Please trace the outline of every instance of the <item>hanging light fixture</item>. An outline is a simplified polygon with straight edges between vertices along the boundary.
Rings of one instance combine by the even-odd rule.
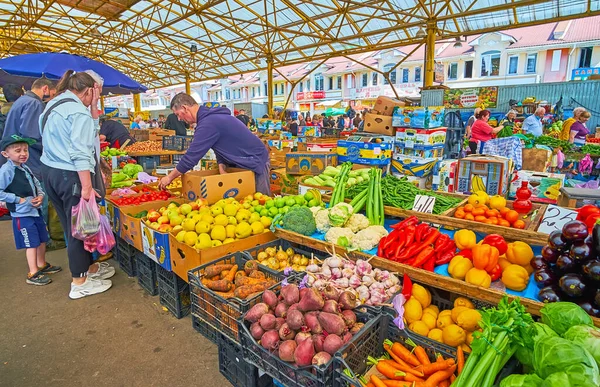
[[[456,40],[454,44],[453,45],[454,48],[460,48],[462,47],[462,43],[460,37],[456,37],[455,40]]]
[[[419,27],[419,29],[416,34],[415,36],[418,38],[423,38],[427,36],[427,35],[423,27]]]
[[[190,52],[192,53],[196,53],[198,51],[197,49],[197,45],[195,44],[191,44],[190,48]]]

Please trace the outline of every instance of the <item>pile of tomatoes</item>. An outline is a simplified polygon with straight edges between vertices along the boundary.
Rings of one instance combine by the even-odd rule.
[[[162,201],[167,200],[173,196],[167,191],[146,191],[139,195],[125,197],[113,200],[114,204],[121,207],[122,206],[138,205],[143,203],[155,201]]]
[[[474,221],[489,224],[515,228],[518,229],[524,229],[526,225],[524,221],[520,218],[520,214],[516,211],[507,207],[503,207],[496,209],[490,209],[487,205],[483,204],[476,207],[471,204],[467,204],[464,206],[458,207],[454,213],[454,217],[456,218]]]

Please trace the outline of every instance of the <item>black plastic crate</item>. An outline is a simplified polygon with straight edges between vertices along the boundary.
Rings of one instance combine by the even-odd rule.
[[[156,168],[156,167],[160,165],[161,156],[156,155],[158,156],[140,156],[136,157],[137,159],[137,163],[142,166],[144,170],[152,170]]]
[[[162,142],[162,147],[164,150],[181,151],[188,149],[194,136],[164,136]]]
[[[151,259],[141,252],[136,252],[136,267],[137,271],[138,283],[149,295],[154,296],[158,295],[158,287],[156,263]]]
[[[156,265],[157,270],[158,290],[161,305],[165,306],[175,317],[179,319],[184,317],[190,313],[190,292],[189,285],[173,272],[168,271],[159,265]]]
[[[218,337],[219,369],[221,374],[235,387],[265,387],[272,386],[273,382],[271,377],[267,375],[259,376],[258,369],[253,365],[244,361],[242,348],[239,344],[232,341],[226,336],[219,334]]]
[[[274,247],[278,252],[280,248],[284,250],[290,247],[293,248],[296,253],[303,255],[310,259],[312,253],[317,258],[321,260],[325,259],[325,254],[323,252],[281,239],[278,239],[273,241],[247,249],[241,252],[246,259],[251,260],[258,260],[257,257],[258,253],[270,247]],[[260,266],[265,268],[265,270],[275,274],[283,273],[283,270],[274,270],[263,265]],[[295,272],[299,274],[304,272]]]
[[[237,264],[239,270],[243,270],[245,262],[248,260],[239,253],[233,253],[222,258],[215,260],[189,271],[188,276],[192,308],[191,313],[202,320],[215,327],[218,332],[225,335],[235,342],[239,342],[237,320],[254,305],[260,301],[261,294],[255,296],[250,299],[242,300],[238,298],[232,298],[226,299],[218,295],[213,291],[202,285],[202,278],[205,268],[217,264]],[[266,277],[275,280],[276,284],[270,289],[275,289],[283,278],[283,272],[279,273],[274,272],[259,264],[259,270],[265,273]]]
[[[135,277],[137,273],[136,266],[136,253],[139,251],[136,249],[121,238],[117,238],[117,260],[121,269],[130,277]]]
[[[192,320],[192,325],[195,330],[202,335],[207,339],[215,344],[219,344],[217,338],[219,334],[216,328],[212,326],[208,323],[192,314],[191,316]]]

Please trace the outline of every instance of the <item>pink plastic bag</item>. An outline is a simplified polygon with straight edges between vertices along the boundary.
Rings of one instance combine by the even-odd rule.
[[[97,244],[96,248],[98,252],[102,255],[107,254],[116,244],[115,238],[110,225],[109,219],[105,216],[100,216],[100,229],[97,235],[95,236]]]
[[[89,237],[96,235],[100,229],[100,216],[99,209],[94,197],[92,197],[89,201],[81,199],[78,205],[72,208],[72,214],[71,223],[72,229],[71,231],[74,238],[84,241]]]

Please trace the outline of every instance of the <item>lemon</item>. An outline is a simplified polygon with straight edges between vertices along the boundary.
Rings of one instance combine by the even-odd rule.
[[[464,343],[466,339],[466,332],[462,328],[455,324],[452,324],[445,327],[442,332],[442,337],[444,343],[453,347],[456,347]]]
[[[447,311],[443,311],[438,315],[437,322],[437,328],[443,329],[448,326],[454,323],[451,316],[451,311],[449,310],[445,310]]]
[[[461,306],[463,306],[471,309],[475,309],[475,307],[473,303],[468,299],[464,297],[458,297],[454,302],[454,307]]]
[[[415,321],[409,325],[409,329],[414,332],[423,336],[427,336],[430,330],[430,329],[424,322],[420,321]]]
[[[452,319],[456,324],[458,321],[458,317],[460,314],[461,313],[467,310],[469,310],[469,308],[462,306],[458,306],[453,309],[452,310],[451,315]]]
[[[439,308],[435,305],[430,305],[424,309],[423,312],[432,314],[436,319],[440,312],[439,313]]]
[[[443,334],[442,330],[438,328],[435,328],[430,330],[427,336],[428,337],[431,339],[432,339],[441,343],[443,343]]]
[[[478,328],[480,324],[478,324],[481,319],[481,315],[478,310],[469,309],[462,312],[458,315],[457,323],[459,326],[467,331],[471,332]]]
[[[473,334],[473,332],[468,332],[466,338],[466,344],[468,344],[470,346],[474,339]]]
[[[424,308],[428,307],[431,303],[431,295],[429,291],[425,288],[422,286],[418,284],[413,284],[411,299],[413,298],[417,299],[422,306]]]
[[[411,297],[404,305],[405,310],[404,317],[409,324],[413,322],[421,320],[422,314],[423,312],[421,304],[415,298]]]
[[[432,329],[436,327],[436,322],[437,324],[436,317],[434,316],[429,312],[427,313],[423,313],[421,321],[429,328],[427,329]]]

